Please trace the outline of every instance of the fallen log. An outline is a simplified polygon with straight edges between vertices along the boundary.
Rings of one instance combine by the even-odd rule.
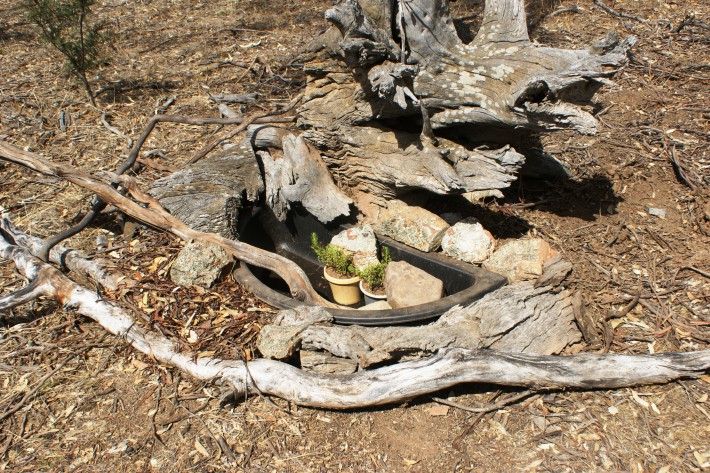
[[[301,367],[311,366],[317,371],[322,367],[328,372],[352,372],[356,368],[362,369],[431,356],[443,348],[484,349],[490,348],[503,352],[542,355],[558,354],[581,340],[581,333],[576,324],[572,295],[560,285],[561,279],[551,278],[550,274],[543,274],[538,280],[546,284],[530,281],[512,284],[499,289],[466,307],[454,307],[430,324],[418,326],[371,327],[334,325],[328,311],[320,308],[300,308],[282,311],[272,324],[261,327],[258,343],[259,351],[267,358],[286,360],[298,355],[301,359]],[[565,275],[572,269],[568,262],[563,271]]]

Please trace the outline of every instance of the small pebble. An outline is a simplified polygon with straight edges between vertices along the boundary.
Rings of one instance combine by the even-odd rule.
[[[658,217],[664,219],[666,216],[666,209],[662,208],[655,208],[647,206],[646,205],[646,210],[650,215]]]
[[[96,245],[99,250],[107,249],[108,245],[108,241],[107,237],[101,234],[98,234],[96,238]]]

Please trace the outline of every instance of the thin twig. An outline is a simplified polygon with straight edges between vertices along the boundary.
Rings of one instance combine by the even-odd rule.
[[[294,108],[304,96],[303,92],[294,98],[288,105],[282,109],[277,109],[264,113],[260,113],[254,114],[245,119],[241,118],[241,123],[239,127],[225,136],[216,138],[196,154],[189,160],[188,164],[193,164],[205,156],[221,143],[232,138],[243,131],[251,124],[256,122],[257,120],[266,118],[271,116],[285,114]]]
[[[473,408],[439,398],[432,398],[434,401],[472,412],[479,412],[475,419],[471,422],[461,434],[459,434],[452,444],[453,448],[457,449],[460,443],[482,419],[487,414],[519,401],[520,400],[535,394],[538,391],[532,390],[528,390],[511,396],[503,400],[485,407],[483,408]]]
[[[159,381],[158,384],[156,399],[156,402],[154,410],[150,417],[151,427],[151,432],[154,439],[158,441],[161,445],[166,446],[162,440],[158,434],[157,435],[156,423],[155,419],[159,409],[161,399],[162,389],[162,385]]]
[[[605,315],[607,320],[613,318],[620,318],[626,316],[639,302],[641,297],[639,293],[637,293],[628,305],[623,308],[620,312],[611,312]]]
[[[540,391],[529,390],[514,395],[496,403],[483,407],[472,407],[453,401],[437,397],[431,397],[432,401],[469,412],[485,414],[502,408],[513,403],[514,403]]]
[[[672,286],[674,283],[679,273],[684,270],[690,270],[695,272],[707,278],[710,278],[710,273],[708,273],[697,268],[693,266],[683,266],[674,272],[673,276],[668,284],[668,286]]]
[[[107,119],[109,114],[103,113],[101,117],[101,123],[112,133],[127,141],[127,148],[132,148],[133,144],[133,140],[132,139],[110,124]]]
[[[575,13],[579,13],[581,12],[580,8],[576,5],[572,5],[571,7],[557,10],[547,15],[547,18],[551,18],[564,13],[569,13],[573,12]]]
[[[232,462],[236,462],[236,458],[232,451],[221,436],[218,438],[211,430],[205,421],[199,416],[182,405],[181,408],[187,412],[190,416],[195,418],[201,422],[209,434],[219,447],[223,454],[227,455]]]
[[[618,12],[602,3],[601,0],[592,0],[595,4],[611,15],[636,21],[646,25],[652,24],[648,21],[640,18],[636,16]]]

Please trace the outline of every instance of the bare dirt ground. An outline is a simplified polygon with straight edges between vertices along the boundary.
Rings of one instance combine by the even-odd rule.
[[[435,403],[427,396],[402,405],[342,413],[301,408],[276,399],[255,398],[220,408],[218,387],[200,385],[137,354],[90,322],[74,316],[47,300],[0,316],[0,414],[20,402],[23,408],[0,423],[0,471],[380,471],[425,472],[462,471],[610,471],[649,472],[700,471],[710,469],[710,378],[617,391],[536,393],[484,416]],[[572,289],[581,291],[598,333],[583,348],[589,352],[643,353],[710,349],[710,202],[708,198],[709,137],[710,5],[701,1],[607,1],[608,6],[646,21],[623,19],[605,12],[590,0],[580,2],[537,0],[530,5],[531,36],[541,43],[568,48],[584,47],[612,30],[639,37],[632,63],[596,99],[603,126],[594,138],[564,132],[542,137],[541,146],[569,167],[574,179],[558,183],[523,178],[501,199],[466,208],[501,240],[535,232],[552,243],[574,263]],[[167,112],[190,116],[218,116],[208,93],[259,92],[261,107],[288,101],[304,87],[298,53],[305,43],[327,27],[322,14],[332,3],[322,0],[270,2],[255,0],[201,2],[188,0],[124,2],[110,0],[95,8],[117,31],[108,63],[91,76],[110,125],[135,139],[150,115],[174,98]],[[127,141],[101,124],[101,113],[87,105],[81,88],[60,72],[62,60],[43,46],[21,12],[20,1],[0,0],[0,138],[44,155],[91,171],[116,169],[127,153]],[[165,296],[174,290],[165,272],[182,242],[145,229],[126,240],[115,234],[115,214],[66,243],[94,253],[96,235],[107,236],[115,263],[141,281],[142,289],[106,296],[142,310],[153,327],[180,338],[187,334],[184,317]],[[183,289],[176,293],[193,318],[194,349],[230,357],[259,355],[249,347],[272,312],[229,279],[211,290]],[[65,228],[88,208],[89,195],[73,186],[0,163],[0,201],[21,228],[42,238]],[[153,157],[162,166],[180,166],[222,129],[161,124],[143,150],[160,149],[167,158]],[[464,386],[436,395],[473,408],[499,401],[519,392],[494,386]],[[8,262],[0,262],[0,291],[5,294],[24,284]],[[455,15],[475,25],[481,2],[461,1],[451,4]],[[145,184],[167,172],[145,165],[137,177]],[[72,120],[64,128],[59,123],[62,112]]]

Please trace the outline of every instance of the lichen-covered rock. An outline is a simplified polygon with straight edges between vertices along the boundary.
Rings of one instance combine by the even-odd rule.
[[[446,231],[441,244],[443,252],[447,255],[469,263],[477,264],[481,263],[491,255],[495,247],[495,240],[489,232],[483,228],[481,224],[476,220],[472,218],[468,218],[455,224]]]
[[[423,208],[401,204],[389,207],[381,216],[377,226],[379,232],[395,240],[422,251],[427,252],[435,251],[440,246],[444,233],[449,227],[445,220]]]
[[[359,270],[378,263],[377,252],[377,243],[376,236],[370,224],[353,227],[343,231],[333,237],[330,244],[337,246],[351,253],[353,258],[353,265]]]
[[[271,359],[282,360],[290,357],[300,346],[300,335],[306,325],[300,326],[289,326],[267,325],[261,328],[257,342],[257,348],[264,358]]]
[[[190,242],[181,250],[171,267],[170,274],[171,280],[176,284],[182,286],[195,285],[205,287],[210,287],[217,279],[221,274],[224,268],[232,262],[232,257],[225,252],[220,246],[210,243]]]
[[[507,277],[510,282],[533,279],[539,277],[542,273],[543,264],[549,259],[558,254],[549,245],[547,242],[539,238],[533,238],[531,239],[517,240],[509,242],[502,246],[491,255],[483,264],[484,268],[503,275]]]
[[[435,301],[441,299],[444,295],[444,286],[442,281],[420,269],[403,261],[396,261],[388,264],[385,274],[384,283],[387,295],[387,301],[392,308],[399,308],[417,305]]]

